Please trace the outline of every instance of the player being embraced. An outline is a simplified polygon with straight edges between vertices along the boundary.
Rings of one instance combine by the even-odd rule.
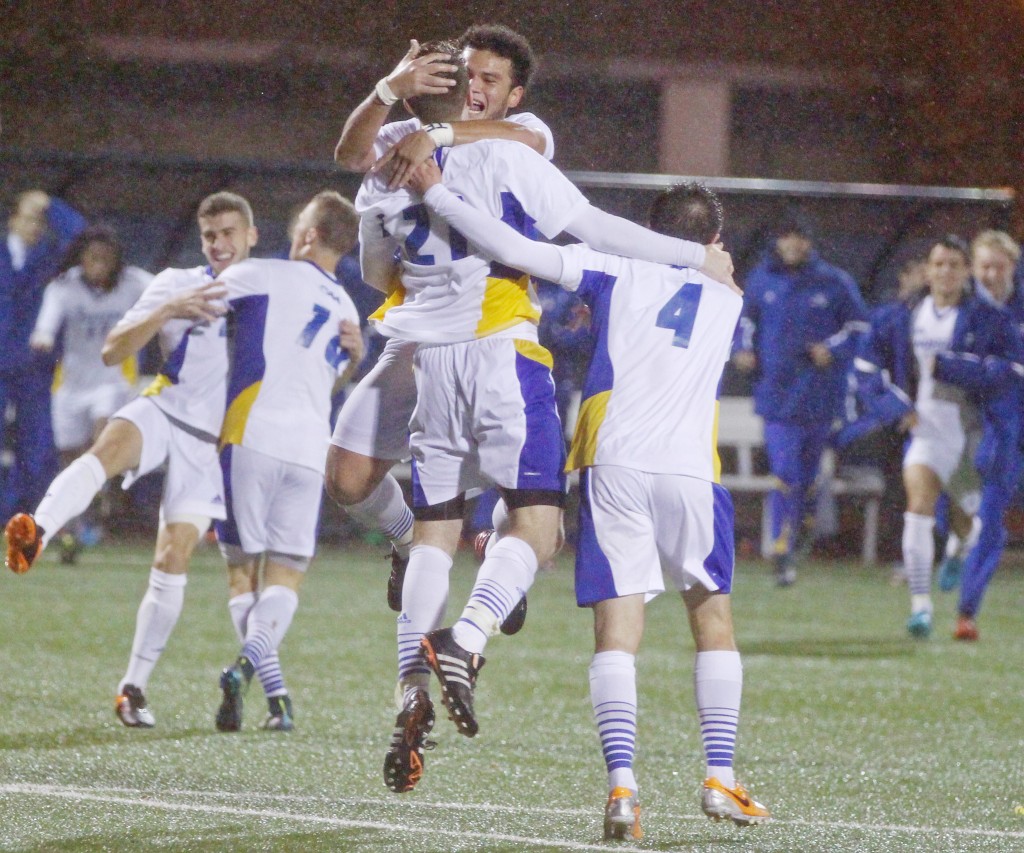
[[[55,479],[33,515],[17,515],[7,524],[7,566],[17,572],[27,571],[56,531],[84,511],[107,480],[124,473],[124,489],[151,471],[166,465],[155,552],[147,590],[139,608],[128,668],[117,690],[114,709],[124,726],[150,728],[156,723],[145,697],[148,681],[181,613],[190,558],[200,536],[208,529],[212,518],[225,518],[223,492],[216,444],[224,413],[227,363],[221,302],[224,290],[213,281],[216,275],[248,256],[258,237],[249,203],[239,195],[223,192],[206,197],[199,206],[197,216],[203,253],[209,265],[185,269],[166,269],[154,278],[138,300],[110,332],[103,347],[103,362],[113,366],[132,356],[156,336],[165,359],[155,380],[142,394],[113,415],[91,448]]]
[[[221,732],[241,729],[243,694],[265,660],[274,658],[298,606],[298,591],[315,551],[317,526],[323,489],[332,391],[345,383],[362,358],[362,340],[356,308],[333,274],[341,258],[355,245],[359,220],[351,203],[332,190],[316,195],[301,211],[292,226],[289,260],[251,260],[226,270],[217,280],[225,288],[228,307],[228,403],[221,434],[221,463],[227,501],[227,518],[215,527],[228,568],[232,618],[243,642],[237,660],[220,675],[222,699],[214,724]],[[292,702],[284,691],[272,709],[270,727],[286,731],[293,727]],[[273,684],[264,683],[270,697],[277,695]]]
[[[428,666],[418,651],[425,633],[431,664],[442,677],[442,698],[461,733],[473,737],[478,727],[472,707],[472,689],[488,637],[498,630],[531,585],[539,564],[551,558],[558,544],[564,488],[564,445],[555,407],[550,356],[537,342],[538,305],[527,274],[481,256],[406,189],[389,191],[380,176],[367,177],[356,200],[362,217],[361,256],[365,281],[386,290],[395,276],[395,251],[401,254],[401,284],[374,319],[379,331],[418,344],[414,357],[418,398],[410,426],[416,527],[398,625],[399,673],[404,699],[385,764],[385,782],[395,791],[411,790],[422,774],[422,743],[433,722]],[[521,231],[555,236],[564,229],[614,251],[647,252],[653,259],[697,266],[706,263],[725,279],[730,277],[731,259],[719,249],[666,237],[595,209],[559,171],[527,147],[504,141],[484,141],[443,151],[446,184],[492,214],[515,224]],[[459,540],[465,492],[497,485],[510,510],[505,534],[488,552],[463,615],[453,628],[437,632],[447,602],[448,576]],[[415,99],[409,106],[425,121],[444,121],[463,109],[458,86],[448,94]],[[457,65],[460,59],[452,46],[439,45]],[[465,86],[465,73],[455,73]]]
[[[591,698],[608,772],[609,795],[604,818],[605,838],[642,837],[638,788],[633,769],[637,706],[635,662],[643,631],[645,602],[665,590],[665,574],[682,594],[696,645],[695,692],[707,766],[701,805],[708,817],[749,825],[769,820],[769,813],[735,781],[732,766],[742,687],[742,667],[733,636],[730,596],[734,569],[733,507],[728,491],[720,485],[716,441],[718,387],[742,304],[738,289],[716,282],[693,269],[664,266],[599,253],[580,245],[556,247],[533,242],[463,201],[441,184],[438,169],[424,166],[412,180],[427,205],[482,254],[557,283],[581,296],[591,309],[595,342],[588,368],[581,409],[566,468],[582,468],[576,587],[578,605],[594,609],[596,646],[590,669]],[[708,243],[718,242],[723,215],[717,197],[703,186],[690,184],[671,189],[655,201],[650,226],[661,233]]]
[[[385,124],[395,101],[445,93],[455,84],[449,75],[455,70],[446,53],[422,48],[415,40],[399,64],[348,117],[335,151],[336,162],[354,171],[384,170],[391,188],[403,185],[411,170],[441,146],[460,145],[483,139],[506,139],[523,143],[550,160],[555,152],[551,131],[539,118],[528,112],[509,113],[522,105],[535,63],[530,45],[523,36],[501,25],[474,25],[467,30],[457,43],[469,77],[461,110],[452,121],[428,126],[417,117]],[[417,399],[411,360],[417,344],[392,335],[375,366],[351,393],[339,415],[328,456],[327,485],[329,495],[365,525],[382,530],[393,541],[392,569],[387,592],[389,608],[401,611],[401,590],[411,541],[413,518],[397,480],[389,473],[396,462],[409,456],[408,423]]]

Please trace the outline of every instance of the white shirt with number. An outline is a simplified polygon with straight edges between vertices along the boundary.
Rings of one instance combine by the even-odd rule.
[[[491,261],[476,252],[474,246],[407,190],[389,191],[382,176],[367,175],[355,201],[361,216],[361,239],[364,253],[387,257],[396,249],[401,255],[401,284],[370,319],[386,336],[432,344],[461,342],[501,334],[535,340],[540,307],[527,274]],[[555,237],[588,201],[564,175],[533,150],[517,142],[493,140],[444,149],[443,178],[445,186],[474,206],[508,223],[521,235]]]
[[[231,266],[217,278],[227,288],[229,369],[226,412],[220,438],[223,444],[238,444],[272,457],[323,472],[328,448],[331,392],[337,377],[345,371],[350,355],[340,345],[339,322],[344,319],[359,324],[358,313],[351,299],[334,277],[311,262],[254,258]]]
[[[679,269],[595,252],[584,247],[572,247],[582,266],[581,282],[574,289],[591,308],[594,345],[582,393],[582,402],[566,469],[604,464],[621,466],[652,473],[686,475],[717,482],[721,478],[717,448],[717,403],[719,384],[742,305],[742,296],[693,269]]]

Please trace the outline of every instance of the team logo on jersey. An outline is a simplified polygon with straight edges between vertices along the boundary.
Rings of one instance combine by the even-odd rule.
[[[776,293],[771,290],[767,290],[764,296],[764,301],[768,304],[773,304],[778,298]]]
[[[823,293],[817,293],[812,296],[810,303],[811,307],[818,308],[823,308],[828,306],[829,302],[828,297]]]

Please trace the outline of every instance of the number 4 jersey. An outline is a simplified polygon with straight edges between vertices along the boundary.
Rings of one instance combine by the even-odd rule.
[[[333,385],[348,365],[349,353],[340,346],[339,325],[344,318],[358,325],[359,317],[353,302],[337,281],[312,262],[260,259],[233,264],[217,278],[228,290],[228,352],[229,364],[227,406],[221,437],[222,444],[239,444],[271,457],[324,472],[330,429],[329,420]]]
[[[646,472],[686,475],[717,482],[721,471],[717,453],[717,400],[720,381],[742,305],[742,296],[692,269],[681,269],[613,256],[574,246],[583,271],[576,291],[591,308],[594,345],[582,393],[582,403],[566,469],[605,464],[622,466]]]

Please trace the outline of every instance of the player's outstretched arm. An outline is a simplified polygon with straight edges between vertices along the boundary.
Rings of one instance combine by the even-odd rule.
[[[442,94],[455,84],[454,80],[440,76],[438,72],[454,72],[457,66],[439,61],[447,57],[443,54],[434,53],[415,58],[420,48],[419,43],[413,38],[408,52],[390,74],[380,80],[371,94],[353,110],[346,121],[334,153],[335,162],[344,169],[356,172],[366,172],[374,163],[373,145],[377,135],[386,121],[392,105],[397,101],[422,94]]]
[[[469,205],[442,185],[440,171],[432,159],[417,167],[411,178],[410,188],[422,194],[426,204],[477,247],[482,254],[505,265],[513,267],[538,278],[575,286],[579,281],[564,281],[563,254],[564,249],[529,239],[498,219]]]
[[[712,279],[740,292],[732,277],[733,267],[730,255],[717,244],[703,245],[657,233],[624,218],[608,213],[589,204],[580,208],[565,230],[595,250],[657,263],[688,267],[699,270]]]
[[[152,311],[136,320],[126,322],[122,320],[107,336],[101,354],[104,364],[111,366],[120,363],[135,354],[152,339],[169,320],[182,319],[200,323],[213,321],[225,312],[223,301],[227,291],[217,282],[210,282],[199,287],[185,290],[158,304]]]

